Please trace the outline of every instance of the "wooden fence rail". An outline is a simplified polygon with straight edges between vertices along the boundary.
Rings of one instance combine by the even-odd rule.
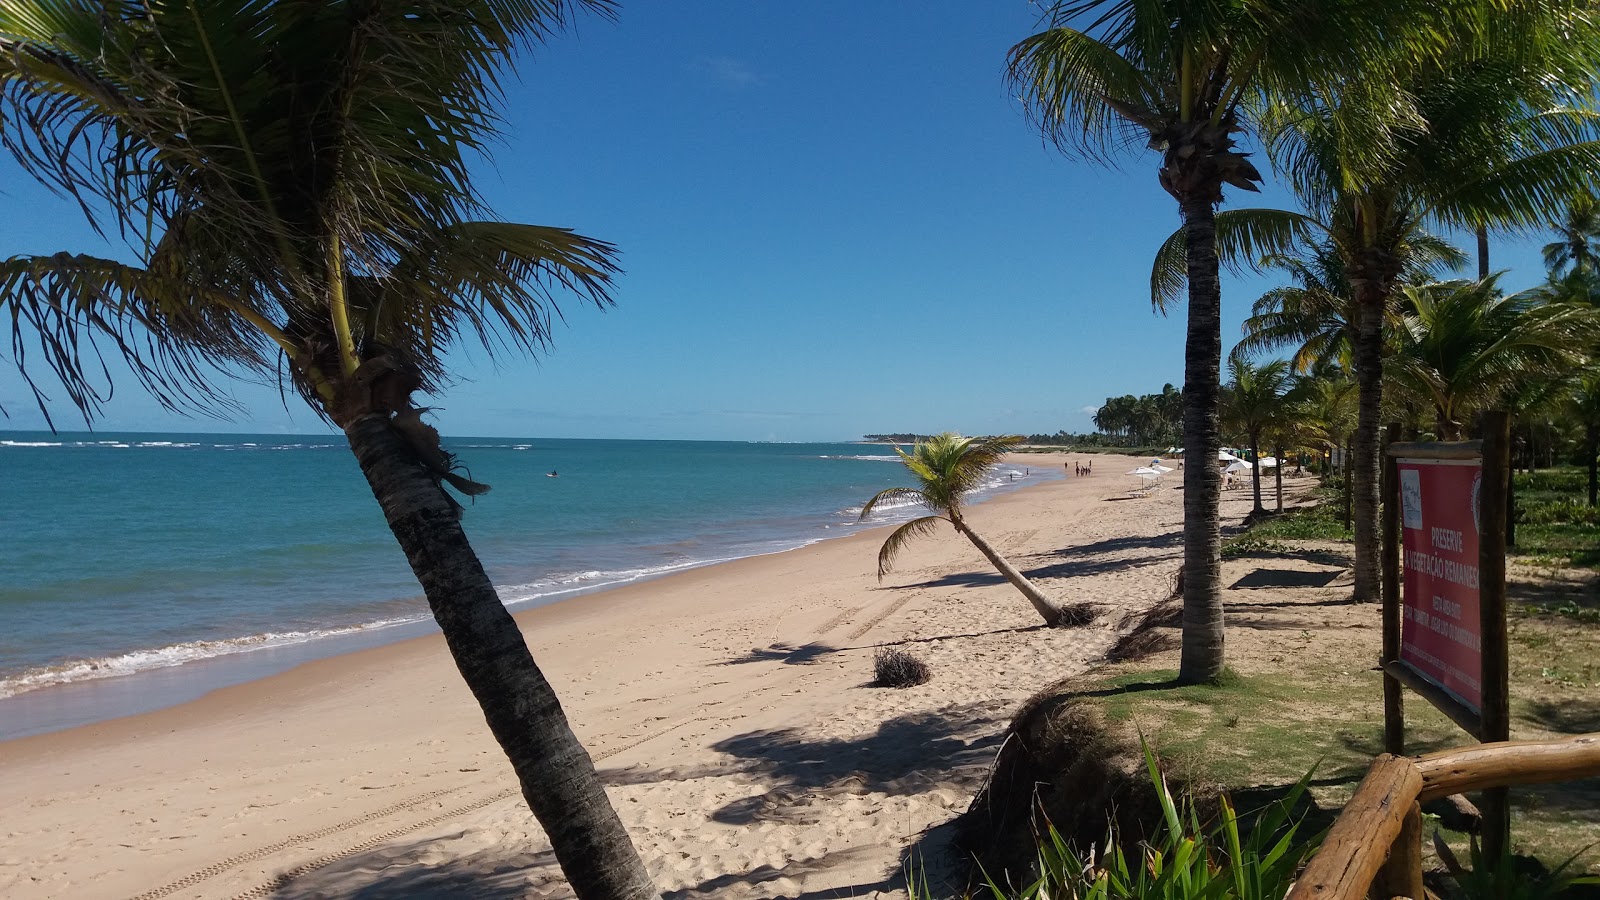
[[[1401,897],[1422,900],[1421,802],[1473,790],[1536,783],[1573,780],[1600,775],[1600,732],[1559,740],[1539,742],[1496,742],[1437,752],[1414,758],[1382,754],[1375,761],[1285,900],[1364,900],[1375,885],[1381,898]]]

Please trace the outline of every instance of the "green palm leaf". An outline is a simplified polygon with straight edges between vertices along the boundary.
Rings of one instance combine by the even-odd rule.
[[[880,581],[892,570],[894,561],[907,544],[916,538],[932,535],[937,530],[939,523],[948,521],[942,516],[934,515],[912,520],[903,524],[888,536],[879,551],[877,566],[877,574]]]

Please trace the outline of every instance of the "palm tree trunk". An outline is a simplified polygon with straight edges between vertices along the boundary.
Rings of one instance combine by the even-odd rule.
[[[1276,512],[1283,513],[1283,474],[1284,462],[1283,449],[1280,445],[1274,447],[1275,452],[1278,463],[1275,468]]]
[[[1341,492],[1342,514],[1342,524],[1346,531],[1352,530],[1353,521],[1352,512],[1352,502],[1354,491],[1352,482],[1353,452],[1353,438],[1346,441],[1341,451],[1342,463],[1342,488]]]
[[[1360,601],[1376,601],[1379,595],[1379,481],[1380,467],[1378,433],[1382,389],[1383,299],[1370,281],[1358,287],[1359,320],[1356,338],[1355,357],[1359,389],[1358,421],[1353,443],[1352,481],[1354,514],[1354,580],[1353,599]]]
[[[1600,424],[1587,424],[1585,431],[1585,453],[1588,477],[1588,505],[1592,507],[1597,506],[1597,496],[1600,496],[1600,462],[1597,462],[1597,454],[1600,454]]]
[[[1056,626],[1062,622],[1063,612],[1062,606],[1046,595],[1024,575],[997,552],[975,532],[970,529],[959,515],[952,515],[951,522],[960,533],[967,537],[1001,574],[1028,599],[1035,609],[1044,619],[1047,625]]]
[[[1180,203],[1187,239],[1188,314],[1185,359],[1184,411],[1184,444],[1187,463],[1184,469],[1184,517],[1183,618],[1179,681],[1186,683],[1213,682],[1222,674],[1225,662],[1223,606],[1221,600],[1221,545],[1219,511],[1221,476],[1217,463],[1221,445],[1218,424],[1221,354],[1220,286],[1215,240],[1214,206],[1208,198],[1188,198]]]
[[[480,705],[490,729],[513,766],[526,801],[544,829],[570,885],[581,900],[640,900],[659,896],[597,776],[592,761],[571,730],[557,697],[531,656],[518,625],[500,601],[460,524],[459,511],[385,415],[370,413],[356,417],[344,427],[350,445],[393,532],[422,587],[460,673]]]
[[[1476,236],[1479,280],[1486,279],[1489,275],[1489,244],[1486,226],[1480,225],[1476,229]]]
[[[1260,456],[1258,447],[1259,439],[1253,431],[1250,435],[1250,449],[1252,457],[1253,505],[1253,513],[1261,513],[1265,511],[1261,501],[1260,466]]]

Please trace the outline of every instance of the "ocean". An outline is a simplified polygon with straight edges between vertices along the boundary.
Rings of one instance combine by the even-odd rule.
[[[310,659],[432,631],[426,603],[341,435],[321,436],[0,432],[0,740],[164,706]],[[916,509],[892,508],[863,524],[856,521],[861,504],[879,489],[910,482],[889,446],[863,444],[462,438],[445,441],[475,479],[492,485],[492,492],[466,504],[465,526],[505,604],[516,609],[714,562],[791,549],[913,515]],[[1052,467],[1002,467],[980,493],[988,494],[1061,475]]]

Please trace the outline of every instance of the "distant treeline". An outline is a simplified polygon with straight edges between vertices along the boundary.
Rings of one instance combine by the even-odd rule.
[[[907,433],[895,433],[893,434],[868,434],[863,436],[864,440],[869,442],[906,444],[929,440],[933,436]]]

